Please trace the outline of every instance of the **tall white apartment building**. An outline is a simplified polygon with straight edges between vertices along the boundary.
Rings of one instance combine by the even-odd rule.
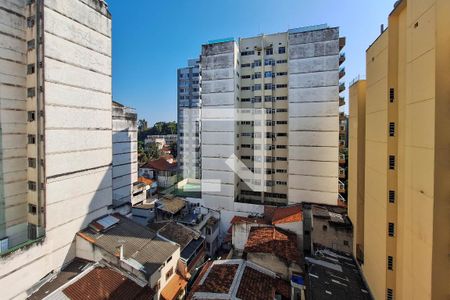
[[[336,205],[338,200],[339,114],[339,93],[343,91],[344,85],[340,83],[340,66],[346,57],[340,52],[346,40],[339,37],[339,28],[319,25],[290,30],[286,32],[246,38],[214,41],[202,46],[201,60],[202,76],[202,197],[207,205],[214,208],[236,211],[243,207],[240,203],[265,204],[286,204],[309,202]]]
[[[112,203],[111,52],[111,17],[104,2],[100,0],[0,0],[0,199],[0,283],[2,299],[23,299],[32,292],[33,285],[75,257],[74,234],[88,225],[90,221],[107,213]]]
[[[190,59],[188,62],[188,67],[178,69],[177,75],[178,89],[177,93],[178,105],[178,153],[177,158],[178,162],[179,174],[183,179],[201,179],[201,139],[200,135],[201,129],[201,79],[199,59]]]

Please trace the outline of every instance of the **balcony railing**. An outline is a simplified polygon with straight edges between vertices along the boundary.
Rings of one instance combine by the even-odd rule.
[[[340,193],[344,193],[346,192],[345,185],[342,181],[339,180],[338,185],[339,194]]]
[[[340,65],[345,62],[346,58],[345,53],[340,53],[339,61],[339,65]]]
[[[345,75],[346,74],[345,69],[344,67],[343,67],[339,69],[339,79],[343,78]]]
[[[341,164],[345,164],[346,162],[346,158],[345,154],[340,154],[339,157],[339,163]]]
[[[339,170],[339,178],[341,179],[345,179],[346,177],[346,172],[345,168],[340,167]]]
[[[343,92],[345,89],[345,83],[340,83],[339,86],[339,93]]]

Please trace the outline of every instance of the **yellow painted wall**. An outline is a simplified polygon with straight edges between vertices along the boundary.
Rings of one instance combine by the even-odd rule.
[[[365,117],[366,95],[366,80],[359,80],[350,86],[349,93],[349,168],[348,173],[349,179],[348,184],[349,188],[348,197],[348,213],[353,225],[353,253],[357,258],[357,244],[362,250],[364,247],[364,184],[365,146]]]

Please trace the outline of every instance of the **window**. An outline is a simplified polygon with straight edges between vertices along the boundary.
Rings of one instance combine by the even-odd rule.
[[[391,103],[393,103],[395,98],[395,93],[394,88],[390,88],[389,98]]]
[[[343,240],[344,247],[345,246],[349,246],[349,242],[347,240]]]
[[[279,161],[287,161],[287,158],[285,157],[276,157],[276,160]]]
[[[27,74],[29,75],[35,73],[35,64],[28,64],[27,67]]]
[[[153,288],[155,291],[159,291],[160,287],[160,281],[158,281]]]
[[[247,64],[243,64],[240,66],[244,68],[245,67],[249,67],[252,65],[249,63],[245,63]]]
[[[171,261],[172,260],[172,256],[168,258],[166,262],[167,263]]]
[[[265,102],[272,102],[273,98],[272,96],[265,96],[264,99]]]
[[[28,144],[35,144],[36,142],[36,136],[34,135],[28,135]]]
[[[243,87],[245,86],[241,87],[241,90],[250,90],[252,89],[248,86]]]
[[[253,79],[257,79],[262,78],[262,76],[261,72],[255,72],[252,77]]]
[[[287,145],[277,145],[276,148],[279,149],[287,149]]]
[[[269,83],[267,84],[268,83],[264,84],[264,89],[267,90],[271,90],[273,87],[273,85]]]
[[[388,270],[393,270],[393,258],[392,256],[388,256],[387,264],[388,268]]]
[[[264,77],[267,78],[271,78],[273,75],[274,74],[270,71],[266,71],[265,73],[264,71]]]
[[[34,158],[28,158],[28,167],[32,168],[36,168],[36,159]]]
[[[390,137],[394,137],[395,135],[395,124],[394,122],[390,122],[389,127],[389,135]]]
[[[287,133],[277,133],[277,136],[283,137],[287,136]]]
[[[28,28],[32,28],[35,24],[35,16],[31,16],[27,18],[27,24]]]
[[[166,273],[165,277],[166,281],[172,276],[173,272],[173,267]]]
[[[279,47],[278,49],[278,53],[281,54],[287,53],[286,52],[286,48],[284,47]]]
[[[35,49],[35,39],[27,41],[27,47],[28,51],[30,51],[34,49]]]
[[[28,88],[27,91],[27,97],[34,97],[35,95],[35,89],[33,86],[32,88]]]
[[[391,203],[395,203],[395,191],[391,190],[389,192],[389,202]]]
[[[276,121],[276,124],[280,125],[283,124],[287,124],[287,121]]]
[[[393,290],[389,288],[387,290],[387,300],[393,300]]]
[[[28,111],[27,114],[27,118],[28,122],[36,121],[35,120],[35,111]]]
[[[241,78],[244,79],[250,79],[251,77],[251,75],[242,75]]]
[[[241,56],[244,56],[253,55],[256,53],[253,51],[243,51],[242,53],[241,51]]]
[[[243,98],[242,97],[241,102],[250,102],[251,99],[249,98]]]
[[[390,237],[394,237],[395,231],[395,227],[394,223],[389,223],[388,226],[388,233]]]
[[[28,189],[32,191],[36,191],[37,187],[36,182],[32,181],[28,181]]]
[[[261,90],[261,84],[255,84],[253,87],[253,89],[254,91],[259,90]]]
[[[276,181],[276,184],[279,185],[287,185],[287,182],[285,181]]]
[[[287,88],[287,84],[277,84],[276,87],[279,88]]]
[[[389,155],[389,169],[391,170],[395,170],[395,156],[393,155]]]
[[[258,67],[262,65],[261,62],[261,60],[255,60],[252,65],[252,67]]]
[[[262,99],[261,96],[254,96],[256,97],[252,98],[252,103],[260,103]],[[261,86],[259,84],[259,90]]]
[[[273,48],[269,48],[265,50],[265,54],[268,55],[273,55]]]
[[[276,112],[287,112],[287,109],[277,109]]]
[[[273,59],[265,59],[264,64],[265,66],[270,65],[275,65],[275,63]]]
[[[287,100],[288,97],[286,96],[279,96],[281,97],[277,97],[276,100]]]
[[[28,212],[31,214],[36,215],[37,213],[37,206],[33,204],[28,204]]]
[[[282,64],[287,63],[287,60],[277,60],[277,64]]]
[[[278,76],[285,76],[289,73],[285,72],[279,72],[275,74]]]

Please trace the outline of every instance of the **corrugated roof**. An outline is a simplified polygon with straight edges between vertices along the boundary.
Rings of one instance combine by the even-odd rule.
[[[159,200],[158,201],[158,205],[159,203],[158,209],[168,212],[172,214],[175,214],[182,210],[186,205],[186,200],[183,199],[178,197],[174,197],[172,198],[163,198]]]
[[[93,230],[89,227],[78,233],[78,235],[113,255],[118,256],[118,248],[123,244],[124,258],[131,258],[143,265],[148,276],[154,273],[179,247],[173,243],[157,238],[155,232],[125,217],[115,214],[114,216],[119,219],[119,223],[108,230],[100,233]]]
[[[159,158],[159,159],[147,162],[145,165],[141,166],[141,168],[145,168],[152,169],[160,171],[175,171],[177,166],[177,164],[175,163],[169,163],[166,159],[162,158]]]

